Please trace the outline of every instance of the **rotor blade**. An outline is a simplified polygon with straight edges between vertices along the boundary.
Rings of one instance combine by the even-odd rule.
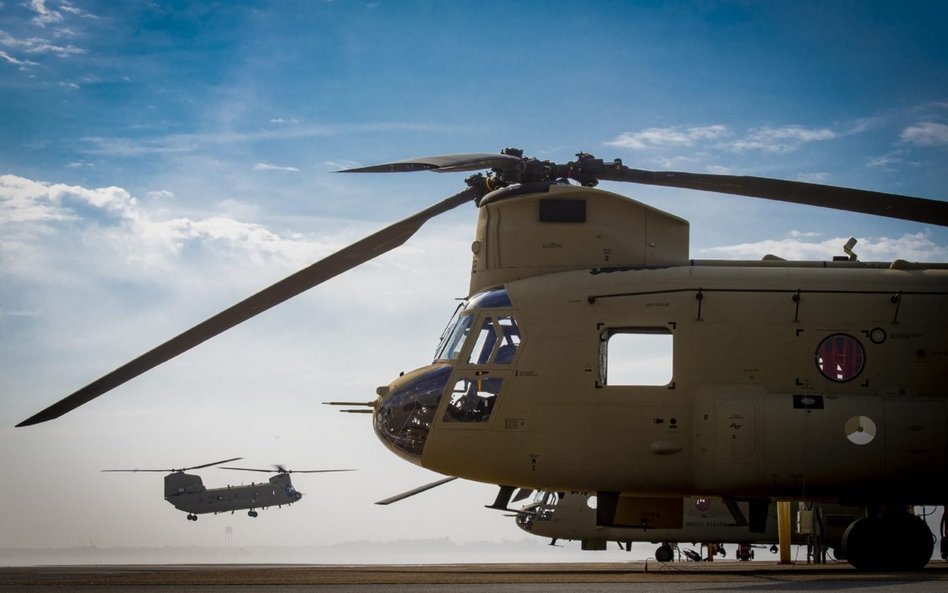
[[[326,473],[341,472],[358,471],[355,469],[327,469],[325,470],[285,470],[289,473]]]
[[[298,470],[276,469],[243,468],[237,467],[223,466],[218,469],[221,469],[243,471],[248,471],[268,473],[272,474],[279,473],[322,473],[339,472],[358,471],[354,469],[338,469],[316,470]]]
[[[456,477],[449,477],[424,485],[377,502],[374,504],[381,505],[387,505],[396,502],[423,492],[457,479]]]
[[[233,458],[214,462],[201,465],[184,468],[179,471],[184,471],[203,468],[221,464],[238,460],[242,459],[242,457],[236,457],[238,458]]]
[[[470,187],[457,194],[344,248],[339,251],[284,279],[197,325],[82,388],[17,425],[19,427],[32,425],[56,418],[221,333],[325,281],[398,247],[410,238],[427,220],[477,198],[479,194],[477,189]]]
[[[342,170],[337,172],[350,173],[378,173],[422,171],[427,170],[437,172],[456,172],[489,169],[508,169],[520,167],[522,163],[522,158],[504,154],[484,153],[468,153],[466,154],[459,154],[422,157],[382,164]]]
[[[331,401],[329,402],[323,402],[322,401],[323,405],[342,406],[361,406],[374,408],[376,405],[376,401],[362,402]]]
[[[678,172],[659,172],[634,169],[608,167],[597,175],[600,179],[732,194],[876,215],[944,226],[948,226],[948,202],[908,196],[795,181],[748,176],[740,176]]]
[[[242,459],[242,457],[238,457],[195,466],[182,468],[178,469],[174,468],[166,469],[117,469],[99,470],[103,472],[182,472],[195,469],[199,469]]]

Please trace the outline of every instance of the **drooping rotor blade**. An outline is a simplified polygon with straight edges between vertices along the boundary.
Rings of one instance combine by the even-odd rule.
[[[457,479],[456,477],[449,477],[427,484],[405,492],[396,495],[377,502],[374,504],[381,505],[387,505],[404,499],[426,491]]]
[[[243,459],[241,457],[236,457],[238,458],[233,458],[206,464],[184,468],[180,471],[185,471],[195,469],[199,469],[212,466],[230,462]]]
[[[456,172],[489,169],[515,169],[521,166],[522,159],[511,155],[492,153],[469,153],[421,157],[388,163],[363,167],[347,169],[339,171],[345,173],[381,173],[422,171],[426,170],[437,172]]]
[[[304,473],[308,474],[313,473],[324,473],[341,472],[358,471],[355,469],[331,469],[327,470],[286,470],[286,473]]]
[[[323,473],[340,472],[357,471],[354,469],[338,469],[316,470],[290,470],[282,467],[275,469],[247,468],[224,466],[218,469],[242,471],[248,471],[268,473],[272,474],[275,473]]]
[[[181,472],[213,466],[242,459],[242,457],[238,457],[205,464],[182,468],[156,469],[117,469],[99,470],[103,472]]]
[[[660,172],[609,166],[597,174],[598,179],[725,193],[876,215],[944,226],[948,226],[948,202],[923,198],[802,182],[750,176],[740,176],[678,172]]]
[[[426,221],[482,195],[479,188],[470,187],[399,222],[391,225],[295,273],[184,332],[93,382],[20,423],[16,427],[28,426],[54,419],[221,333],[323,282],[379,256],[401,245],[417,232]]]

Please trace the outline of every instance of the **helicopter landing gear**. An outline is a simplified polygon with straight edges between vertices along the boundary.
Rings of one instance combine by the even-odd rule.
[[[737,553],[737,557],[739,561],[746,562],[754,559],[754,552],[751,545],[742,543],[738,545]]]
[[[248,513],[248,516],[255,518],[258,516],[258,512],[254,510],[250,510]]]
[[[197,521],[198,517],[196,514],[190,513],[187,516],[187,520],[192,521]]]
[[[674,553],[672,548],[669,544],[665,543],[657,548],[655,552],[655,557],[657,561],[663,563],[670,562],[674,560]]]
[[[842,546],[846,559],[859,570],[920,570],[927,564],[931,557],[934,546],[934,539],[925,521],[911,513],[903,511],[861,518],[852,523],[844,532]]]

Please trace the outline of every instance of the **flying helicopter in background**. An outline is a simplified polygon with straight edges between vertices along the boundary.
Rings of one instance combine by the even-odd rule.
[[[620,195],[594,188],[601,181],[627,182],[749,196],[948,226],[948,202],[816,184],[756,177],[639,170],[582,153],[566,164],[525,157],[520,149],[506,149],[499,154],[463,154],[421,158],[347,170],[353,173],[490,171],[469,176],[464,190],[330,255],[186,331],[25,420],[18,427],[51,420],[269,308],[403,244],[429,219],[469,201],[478,206],[469,291],[441,338],[433,361],[377,389],[376,399],[360,404],[372,414],[374,430],[386,447],[408,461],[443,474],[494,484],[511,493],[516,489],[597,492],[597,526],[627,526],[631,503],[638,497],[716,496],[747,504],[751,520],[766,516],[774,500],[833,501],[869,509],[845,529],[841,545],[848,560],[858,568],[912,569],[926,565],[932,554],[932,535],[925,522],[905,510],[909,505],[944,504],[948,498],[948,438],[945,387],[948,370],[948,263],[862,262],[852,251],[832,261],[789,261],[770,255],[758,261],[690,260],[688,221]]]
[[[317,473],[355,471],[348,469],[316,470],[290,470],[281,465],[275,465],[273,470],[250,468],[222,467],[220,469],[274,473],[266,482],[207,489],[199,475],[184,473],[191,470],[215,466],[242,459],[238,457],[210,463],[178,469],[118,469],[100,470],[104,472],[172,472],[164,477],[164,498],[177,509],[186,512],[188,521],[197,521],[199,514],[231,512],[238,510],[248,510],[248,516],[254,518],[258,516],[258,509],[265,509],[272,506],[281,507],[299,501],[304,496],[292,484],[290,473]]]

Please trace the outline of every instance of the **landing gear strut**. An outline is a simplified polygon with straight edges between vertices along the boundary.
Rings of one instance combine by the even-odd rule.
[[[930,530],[924,520],[908,512],[898,511],[859,519],[851,524],[844,532],[842,546],[845,557],[853,566],[860,570],[918,570],[924,567],[930,559],[934,548],[934,539]]]

